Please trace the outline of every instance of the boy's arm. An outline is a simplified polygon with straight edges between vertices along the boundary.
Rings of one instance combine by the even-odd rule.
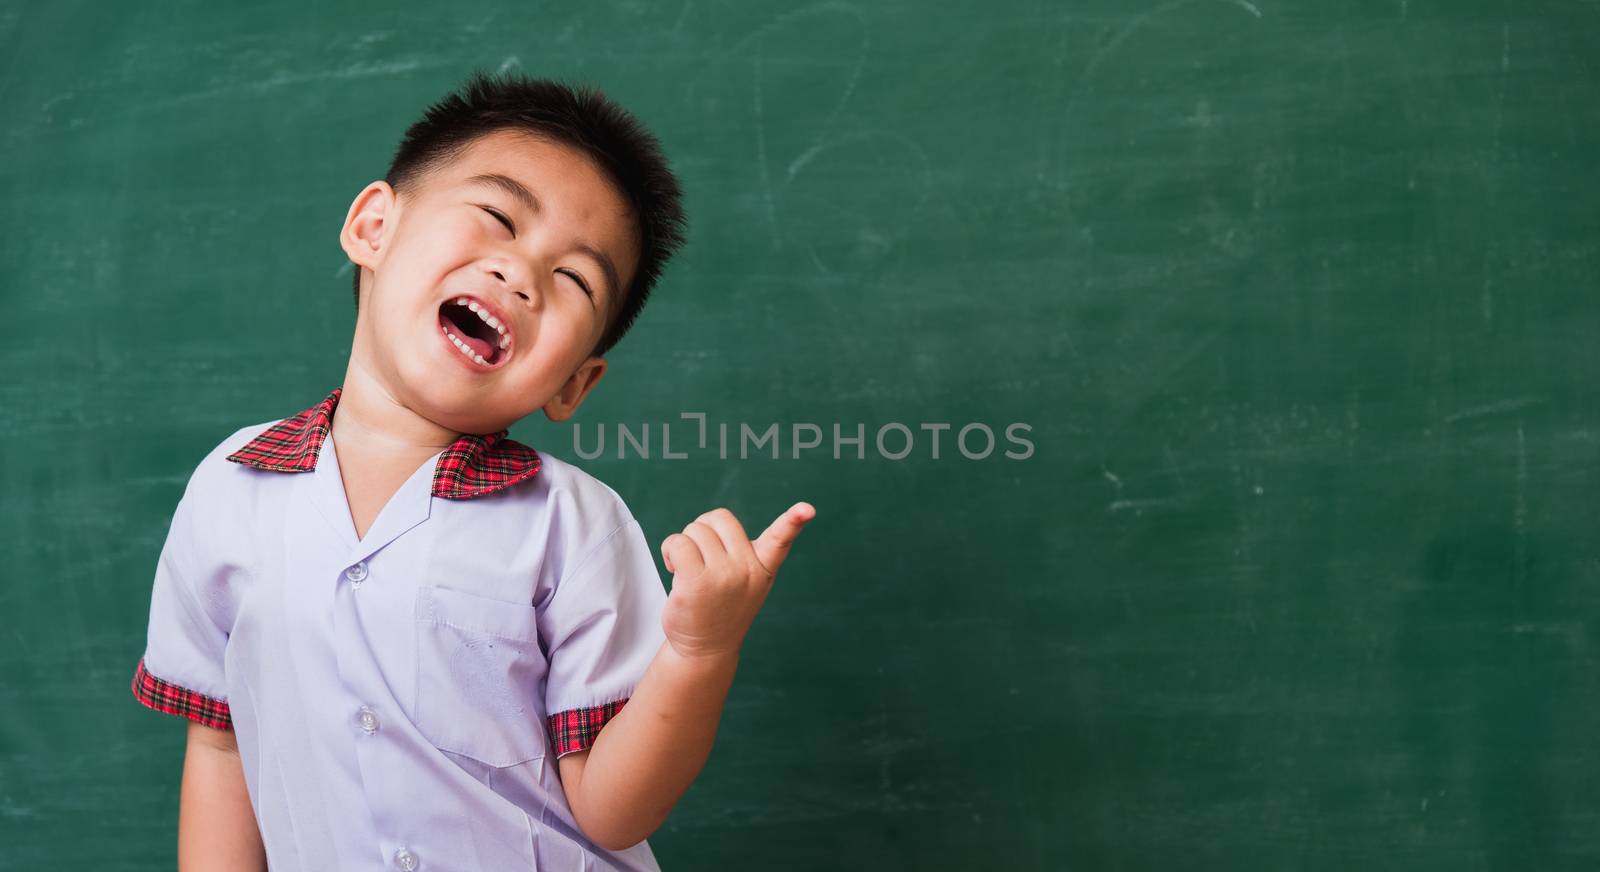
[[[267,868],[264,847],[249,799],[234,734],[228,730],[220,730],[192,722],[189,724],[181,791],[178,843],[178,865],[180,872],[264,872]]]
[[[678,655],[670,644],[663,644],[628,703],[602,728],[591,748],[559,757],[558,765],[564,789],[575,818],[592,841],[609,850],[621,850],[638,843],[659,827],[702,768],[710,752],[726,694],[732,682],[738,656],[701,664]]]
[[[602,728],[589,749],[560,757],[558,763],[564,791],[577,822],[591,840],[607,850],[622,850],[645,839],[660,826],[701,769],[710,752],[726,696],[733,680],[742,641],[796,536],[816,512],[808,503],[798,503],[773,522],[756,542],[749,540],[736,518],[724,508],[708,512],[663,543],[663,556],[675,579],[661,618],[668,642],[662,645],[625,706]]]

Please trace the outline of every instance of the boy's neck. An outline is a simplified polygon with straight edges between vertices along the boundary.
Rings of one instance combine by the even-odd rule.
[[[448,447],[461,435],[438,425],[400,404],[385,386],[352,361],[346,374],[330,426],[337,445],[357,450],[362,456],[394,462],[420,461]]]

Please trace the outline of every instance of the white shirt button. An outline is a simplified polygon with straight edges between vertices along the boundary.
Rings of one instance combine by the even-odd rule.
[[[364,561],[360,561],[345,570],[346,577],[353,583],[358,584],[366,580],[369,574],[368,566]]]
[[[393,860],[395,867],[403,872],[415,872],[419,867],[419,860],[416,854],[411,851],[408,848],[402,847],[395,851]]]
[[[365,734],[370,735],[374,734],[379,729],[379,721],[375,712],[369,706],[363,705],[358,709],[356,721],[359,727]]]

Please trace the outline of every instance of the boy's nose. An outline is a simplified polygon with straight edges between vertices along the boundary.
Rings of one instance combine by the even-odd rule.
[[[524,271],[520,269],[509,269],[499,264],[487,268],[487,272],[502,285],[507,288],[524,303],[536,307],[542,297],[541,290],[533,281],[524,280]]]

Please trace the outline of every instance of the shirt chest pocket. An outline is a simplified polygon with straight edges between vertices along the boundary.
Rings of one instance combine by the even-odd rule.
[[[418,592],[415,607],[417,678],[414,723],[437,748],[466,756],[493,767],[509,767],[546,754],[542,695],[546,665],[538,643],[537,610],[531,605],[497,600],[438,586],[423,586]]]

